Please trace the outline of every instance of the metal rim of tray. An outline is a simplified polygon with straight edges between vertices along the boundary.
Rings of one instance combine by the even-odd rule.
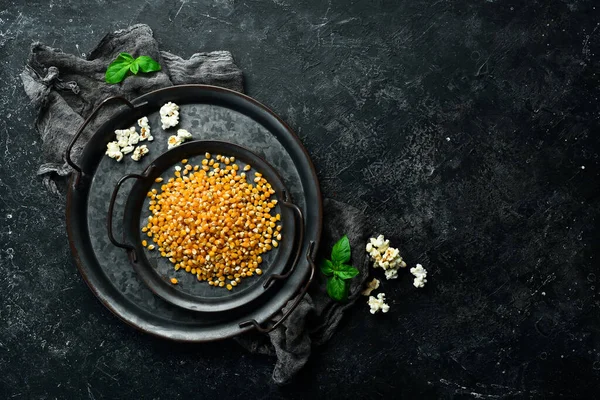
[[[66,158],[76,171],[72,176],[68,186],[66,219],[70,246],[77,266],[84,280],[98,299],[121,320],[142,331],[160,337],[179,341],[202,342],[217,340],[235,336],[252,329],[267,332],[279,325],[291,312],[306,292],[315,272],[314,258],[322,229],[322,201],[316,172],[306,150],[290,127],[272,111],[257,101],[243,94],[219,87],[204,85],[183,85],[156,90],[129,102],[122,98],[110,98],[97,107],[75,136],[69,150],[85,126],[105,103],[116,101],[126,104],[129,108],[115,114],[97,130],[85,147],[79,163],[75,164],[67,153]],[[103,155],[103,151],[108,140],[108,132],[113,132],[117,119],[136,119],[159,107],[168,100],[184,104],[207,104],[227,108],[231,111],[240,113],[250,118],[270,132],[283,146],[294,165],[301,181],[305,200],[305,222],[306,236],[298,251],[303,255],[297,268],[290,273],[287,280],[276,283],[280,286],[270,296],[265,296],[248,308],[241,307],[226,313],[226,318],[204,321],[205,313],[196,312],[198,322],[171,321],[163,315],[157,315],[136,305],[113,285],[97,262],[89,244],[91,240],[86,223],[87,213],[87,198],[91,179]],[[299,292],[291,306],[283,313],[283,307]],[[275,315],[284,313],[275,323],[270,319]]]

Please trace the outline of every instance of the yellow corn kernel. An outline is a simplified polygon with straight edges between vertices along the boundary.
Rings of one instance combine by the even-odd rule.
[[[178,284],[178,280],[176,278],[172,278],[171,277],[170,282],[175,285]]]

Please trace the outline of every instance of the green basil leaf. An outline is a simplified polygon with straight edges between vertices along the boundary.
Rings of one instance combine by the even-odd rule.
[[[332,276],[334,272],[333,267],[333,265],[330,260],[324,259],[321,264],[321,271],[324,275],[328,276]]]
[[[137,74],[139,70],[139,65],[136,60],[130,64],[130,70],[133,74]]]
[[[336,276],[331,277],[333,278],[328,279],[327,284],[327,292],[329,296],[333,299],[338,301],[342,301],[346,299],[348,290],[347,287],[346,282]]]
[[[359,274],[359,271],[355,267],[348,265],[343,264],[343,265],[338,266],[337,270],[335,271],[335,275],[340,278],[344,280],[353,278]]]
[[[109,65],[106,72],[105,77],[106,82],[112,84],[121,82],[123,80],[130,69],[130,66],[133,62],[133,58],[130,54],[126,53],[120,53],[118,57]]]
[[[134,60],[133,56],[130,54],[125,52],[121,52],[115,61],[121,58],[130,62],[133,62]]]
[[[161,70],[161,67],[158,62],[157,62],[150,57],[148,56],[140,56],[135,60],[142,72],[146,73],[148,72],[152,72]]]
[[[334,264],[341,264],[349,262],[351,257],[351,253],[349,241],[345,234],[333,247],[331,255],[331,259]]]

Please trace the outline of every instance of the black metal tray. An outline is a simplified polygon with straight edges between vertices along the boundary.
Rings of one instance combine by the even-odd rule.
[[[141,330],[161,337],[184,341],[209,341],[234,336],[254,328],[264,331],[273,327],[262,327],[296,294],[305,292],[314,273],[313,257],[321,234],[322,216],[322,204],[316,173],[307,153],[292,130],[270,110],[250,97],[226,89],[202,85],[187,85],[167,88],[149,93],[130,102],[121,98],[109,98],[105,102],[122,102],[128,107],[115,113],[95,132],[85,147],[79,161],[73,163],[67,151],[66,159],[76,170],[69,184],[67,199],[67,227],[71,249],[78,268],[87,284],[104,305],[124,321]],[[158,109],[169,100],[180,105],[180,128],[188,129],[196,139],[228,141],[249,149],[263,158],[276,169],[304,216],[305,236],[300,248],[301,259],[287,279],[275,282],[273,290],[248,305],[223,312],[212,313],[191,311],[171,304],[156,296],[139,277],[130,264],[126,253],[111,243],[106,232],[106,220],[111,192],[121,177],[130,173],[141,173],[167,148],[166,139],[171,133],[160,129]],[[114,130],[132,126],[141,116],[148,116],[155,140],[149,146],[151,152],[138,163],[126,157],[120,164],[104,156],[107,142],[114,140]],[[127,182],[115,200],[116,220],[123,220],[122,214],[131,185]],[[84,129],[85,123],[74,138]],[[91,119],[101,106],[93,112]]]

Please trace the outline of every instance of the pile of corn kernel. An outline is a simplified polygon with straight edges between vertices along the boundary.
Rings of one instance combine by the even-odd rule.
[[[145,239],[141,242],[150,251],[157,247],[161,255],[169,259],[176,271],[182,270],[195,275],[199,281],[207,281],[209,285],[231,290],[245,278],[263,273],[260,267],[264,253],[278,246],[281,236],[280,214],[271,215],[278,201],[270,197],[276,192],[259,172],[255,172],[253,178],[248,176],[251,166],[247,165],[241,170],[234,157],[218,155],[214,158],[207,152],[200,165],[191,166],[185,158],[176,168],[174,175],[165,182],[157,177],[156,182],[163,182],[159,192],[155,188],[148,192],[150,214],[147,225],[141,228],[155,244],[149,244]]]

